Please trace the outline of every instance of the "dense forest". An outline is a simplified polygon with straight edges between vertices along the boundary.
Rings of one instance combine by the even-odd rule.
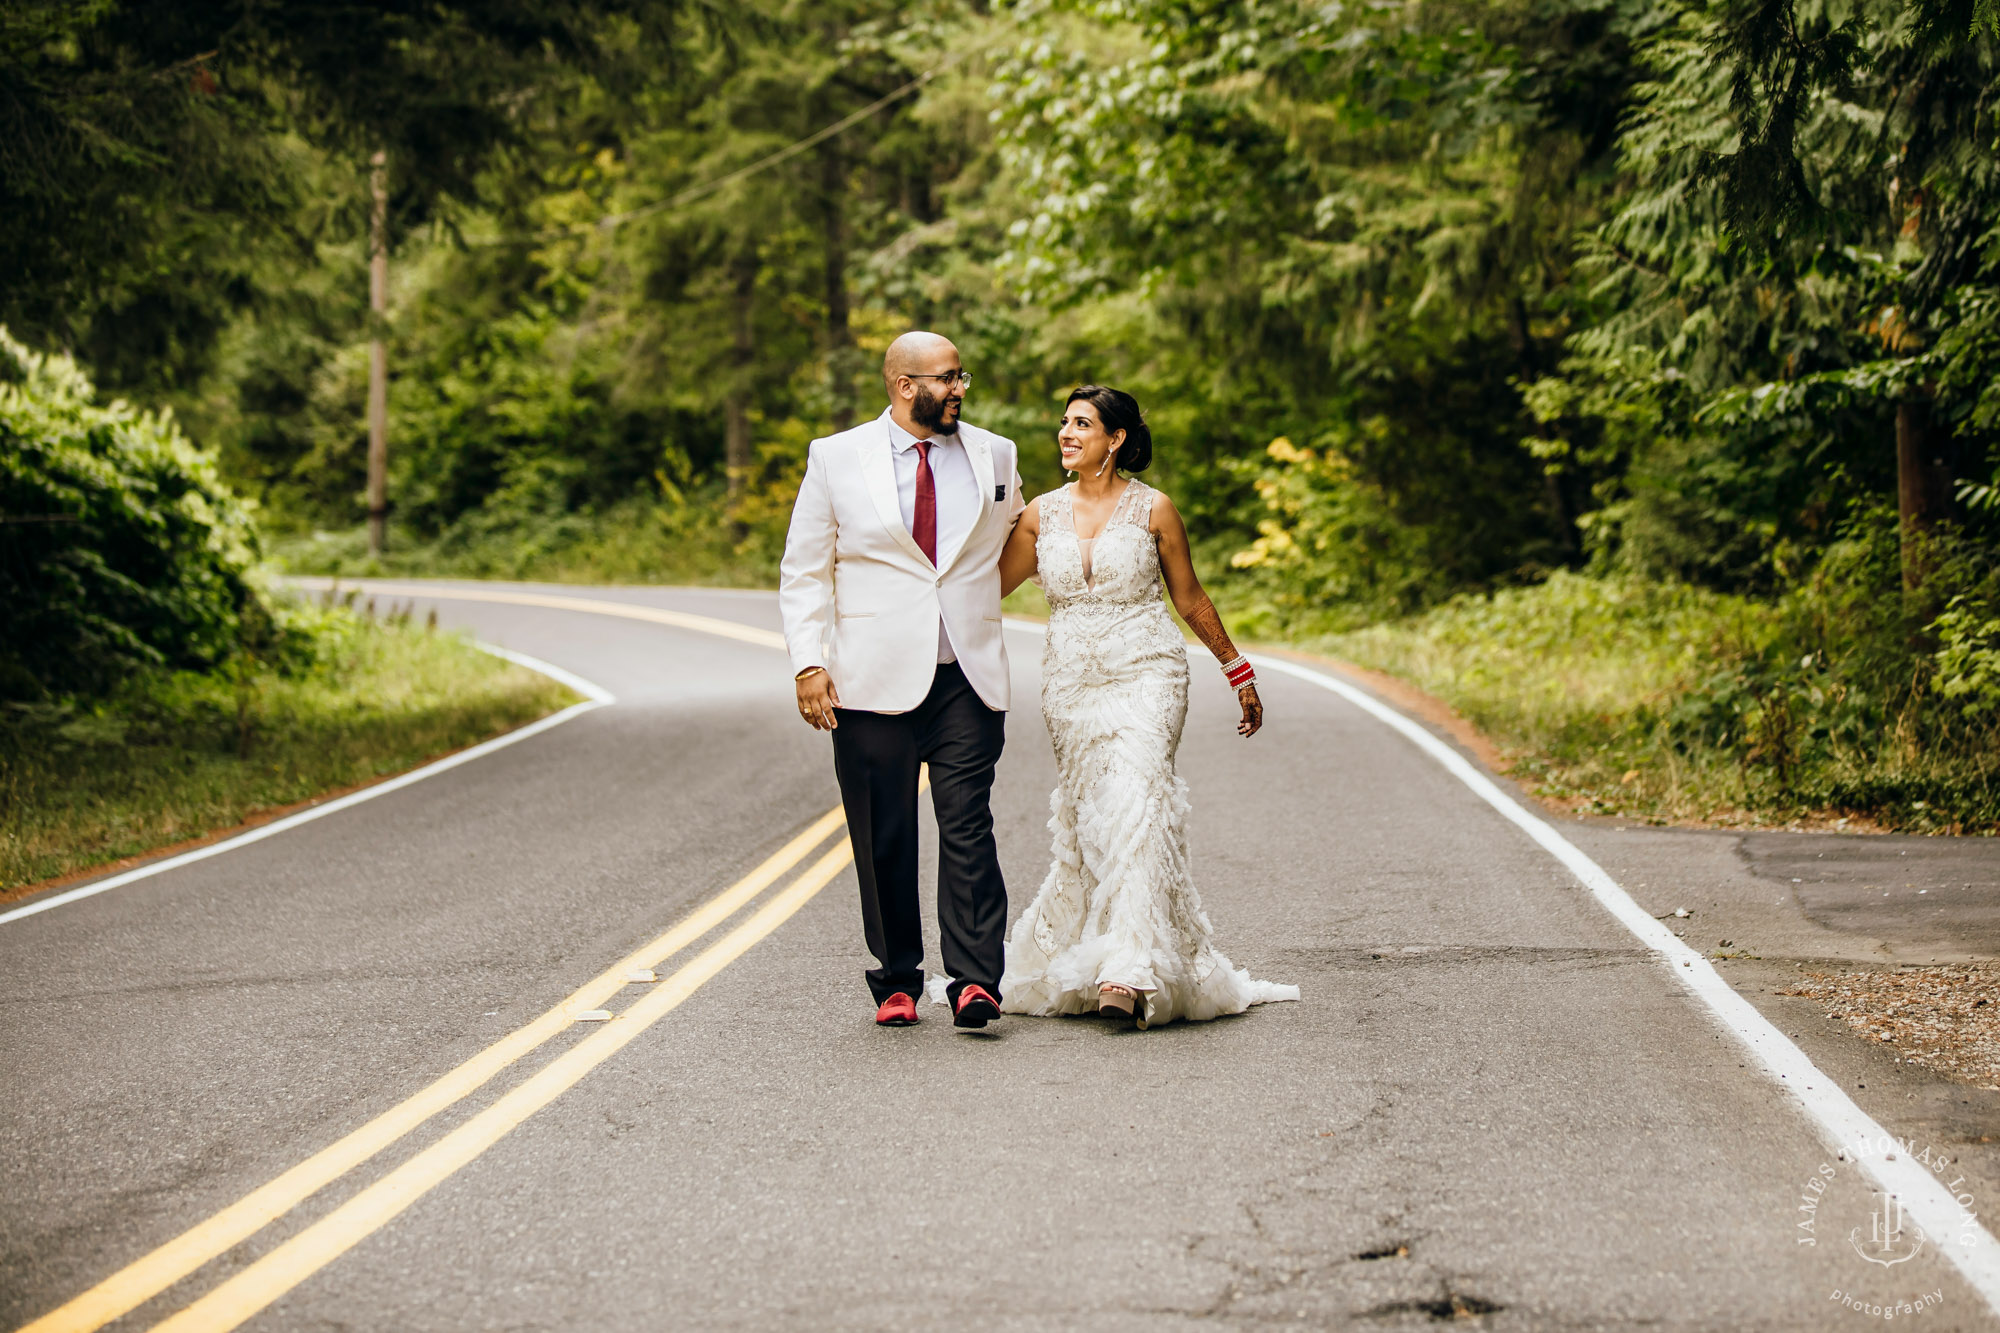
[[[1547,756],[1551,781],[1583,794],[1634,783],[1664,803],[1710,761],[1739,805],[1860,810],[1908,827],[1992,828],[2000,801],[2000,15],[1993,0],[1150,0],[955,2],[629,0],[354,6],[23,1],[0,17],[0,322],[24,348],[72,355],[107,395],[171,413],[207,468],[253,503],[261,551],[295,570],[768,582],[808,439],[879,410],[879,353],[905,327],[945,331],[976,376],[966,416],[1024,442],[1030,492],[1059,483],[1051,426],[1064,390],[1086,380],[1129,388],[1149,410],[1160,484],[1181,502],[1226,609],[1253,632],[1406,666],[1380,627],[1405,624],[1459,664],[1410,674]],[[14,522],[80,505],[74,485],[22,454],[4,466],[9,602],[87,586],[92,522]],[[1672,657],[1606,706],[1530,728],[1474,678],[1486,658],[1523,673],[1623,637]],[[368,371],[378,340],[387,355],[386,550],[369,550]],[[111,661],[215,651],[201,635],[121,638],[100,626],[63,643]],[[12,644],[13,692],[50,688],[51,666]],[[385,311],[370,310],[373,235],[388,270]]]

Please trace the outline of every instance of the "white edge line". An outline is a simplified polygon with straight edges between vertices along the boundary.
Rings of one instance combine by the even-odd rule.
[[[475,641],[476,648],[552,678],[585,696],[586,700],[517,729],[398,776],[224,840],[34,901],[0,914],[0,925],[33,915],[236,849],[408,786],[537,735],[582,714],[616,702],[610,692],[567,671],[531,657]]]
[[[552,663],[490,643],[474,640],[472,645],[482,651],[553,679],[600,705],[609,705],[616,702],[615,696],[602,687]]]
[[[1936,1241],[1975,1290],[2000,1314],[2000,1246],[1936,1173],[1911,1157],[1907,1148],[1850,1099],[1809,1057],[1721,977],[1708,961],[1637,904],[1605,870],[1546,821],[1530,811],[1429,730],[1356,687],[1309,668],[1262,655],[1253,664],[1315,684],[1338,695],[1405,736],[1574,873],[1596,900],[1637,938],[1666,961],[1673,972],[1748,1049],[1770,1076],[1821,1129],[1824,1143],[1867,1172],[1885,1191],[1900,1198],[1907,1213]]]

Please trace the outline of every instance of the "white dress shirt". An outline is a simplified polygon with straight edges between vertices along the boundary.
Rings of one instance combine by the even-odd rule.
[[[962,443],[953,435],[931,436],[928,458],[933,474],[937,513],[937,557],[940,564],[947,562],[969,535],[981,511],[978,483]],[[888,425],[902,517],[906,527],[914,534],[915,499],[919,457],[916,438],[889,418]],[[937,662],[948,663],[957,660],[945,624],[940,619]]]

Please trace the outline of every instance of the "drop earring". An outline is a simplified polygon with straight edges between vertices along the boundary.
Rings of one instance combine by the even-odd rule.
[[[1101,477],[1110,465],[1115,455],[1115,451],[1107,451],[1104,461],[1096,471],[1095,476]]]

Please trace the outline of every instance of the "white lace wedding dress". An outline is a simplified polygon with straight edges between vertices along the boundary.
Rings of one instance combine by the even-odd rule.
[[[1211,925],[1190,875],[1185,829],[1187,789],[1174,766],[1187,708],[1189,673],[1185,644],[1165,605],[1157,546],[1148,526],[1154,491],[1134,478],[1098,537],[1085,544],[1077,539],[1068,487],[1040,498],[1037,564],[1051,610],[1044,652],[1042,706],[1059,769],[1052,801],[1053,863],[1035,898],[1013,926],[1006,948],[1001,1007],[1005,1012],[1046,1015],[1096,1011],[1100,983],[1131,985],[1144,997],[1143,1025],[1237,1013],[1256,1003],[1299,999],[1299,987],[1255,980],[1214,948]]]

